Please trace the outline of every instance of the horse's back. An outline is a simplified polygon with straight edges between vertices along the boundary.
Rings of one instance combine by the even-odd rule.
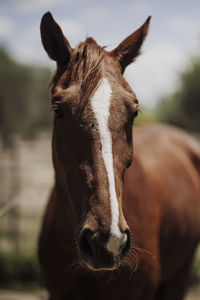
[[[166,192],[166,196],[174,196],[173,202],[178,201],[181,206],[185,195],[191,198],[191,193],[187,190],[193,191],[194,195],[199,196],[200,190],[200,144],[191,135],[180,129],[171,126],[163,125],[153,125],[146,128],[136,128],[134,137],[135,141],[134,146],[135,160],[139,163],[143,170],[148,181],[154,183],[158,190],[160,185],[162,192]],[[181,195],[181,199],[176,199],[175,195]],[[200,198],[196,201],[200,204]],[[132,167],[134,171],[134,161]],[[167,187],[171,187],[168,191]]]
[[[167,125],[157,124],[159,125],[155,125],[140,127],[136,127],[134,131],[134,140],[135,156],[139,158],[141,156],[142,160],[144,160],[144,155],[150,159],[150,162],[158,162],[158,159],[163,160],[163,156],[173,153],[172,159],[183,154],[190,158],[193,164],[197,168],[200,174],[200,145],[195,138],[186,132],[178,128]]]
[[[135,128],[134,135],[134,158],[133,163],[127,173],[126,177],[125,188],[128,199],[125,199],[130,214],[130,206],[137,210],[138,215],[138,220],[134,220],[131,226],[134,227],[134,224],[140,223],[144,230],[142,240],[146,236],[147,243],[143,245],[159,257],[163,275],[166,278],[181,267],[194,250],[200,238],[200,145],[192,136],[181,130],[170,126],[162,125],[153,125],[149,127]],[[142,194],[141,199],[136,200],[139,194]],[[152,240],[148,237],[152,235]],[[133,207],[130,203],[134,203]],[[131,216],[129,219],[131,224]]]

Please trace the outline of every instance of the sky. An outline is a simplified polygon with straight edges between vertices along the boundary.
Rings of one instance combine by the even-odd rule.
[[[125,74],[127,80],[136,94],[141,104],[152,110],[162,97],[175,91],[179,84],[179,74],[185,69],[189,62],[191,56],[198,54],[200,47],[200,1],[196,0],[124,0],[5,0],[0,0],[0,45],[4,45],[11,53],[15,58],[23,63],[27,63],[35,65],[46,65],[53,68],[55,63],[50,61],[41,44],[39,28],[42,15],[49,10],[52,13],[54,18],[60,25],[71,46],[75,47],[80,41],[84,41],[86,37],[91,36],[102,46],[108,46],[107,50],[112,50],[125,38],[143,24],[148,16],[152,15],[150,30],[142,48],[142,53],[133,64],[127,67]]]

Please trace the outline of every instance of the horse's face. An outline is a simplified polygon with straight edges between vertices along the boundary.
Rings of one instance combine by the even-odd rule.
[[[76,213],[77,219],[76,238],[79,255],[82,263],[92,270],[112,270],[118,267],[122,259],[128,251],[130,246],[130,232],[122,211],[123,176],[126,168],[132,163],[132,126],[134,118],[138,111],[138,102],[135,95],[125,80],[122,74],[125,68],[134,58],[138,53],[143,40],[147,33],[149,18],[146,23],[111,52],[106,51],[97,45],[93,39],[89,38],[75,49],[71,49],[60,28],[48,12],[42,19],[41,30],[43,44],[50,57],[57,61],[57,71],[53,81],[52,96],[52,104],[55,112],[54,125],[53,155],[57,178],[61,185],[66,187],[70,201]]]

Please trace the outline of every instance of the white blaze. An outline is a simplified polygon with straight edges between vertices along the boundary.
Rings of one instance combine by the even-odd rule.
[[[117,255],[121,242],[123,241],[123,236],[119,228],[119,208],[118,201],[116,193],[114,172],[113,165],[112,140],[111,134],[109,128],[108,122],[109,122],[110,111],[111,97],[112,91],[109,82],[106,78],[103,78],[99,86],[93,96],[91,100],[91,106],[98,124],[99,132],[102,148],[102,155],[107,173],[108,180],[109,186],[110,202],[111,210],[111,232],[110,238],[107,245],[107,249]]]

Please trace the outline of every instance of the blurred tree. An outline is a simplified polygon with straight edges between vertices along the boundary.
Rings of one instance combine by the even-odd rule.
[[[190,131],[196,132],[200,131],[200,79],[200,57],[196,57],[191,59],[190,65],[186,69],[180,76],[180,88],[173,94],[162,99],[158,106],[158,112],[161,121],[167,122],[177,126],[179,126]]]
[[[37,67],[39,68],[22,65],[13,60],[5,50],[5,49],[0,48],[0,132],[4,145],[10,146],[10,143],[12,143],[13,135],[18,134],[24,135],[31,138],[35,133],[41,129],[45,129],[49,127],[51,120],[49,109],[50,105],[48,101],[49,96],[48,87],[51,72],[47,68]]]

